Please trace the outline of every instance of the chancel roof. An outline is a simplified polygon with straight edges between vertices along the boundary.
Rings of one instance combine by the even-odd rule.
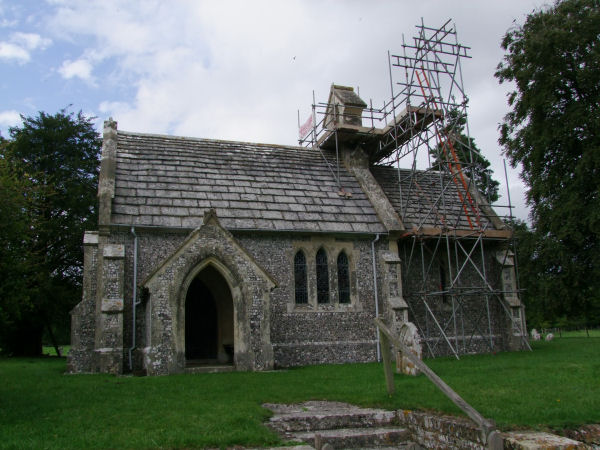
[[[393,207],[402,218],[404,225],[407,229],[434,228],[441,228],[449,230],[491,230],[504,228],[495,213],[471,184],[470,179],[457,177],[453,180],[449,174],[431,170],[427,171],[413,171],[385,166],[373,166],[370,171],[382,188]],[[467,187],[465,191],[463,179]]]

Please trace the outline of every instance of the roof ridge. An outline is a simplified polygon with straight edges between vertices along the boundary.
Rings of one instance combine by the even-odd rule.
[[[123,130],[117,130],[117,135],[136,136],[157,138],[197,142],[209,142],[233,144],[251,145],[253,146],[275,148],[289,149],[309,151],[313,149],[302,146],[296,146],[284,144],[275,144],[255,142],[218,139],[176,135],[149,133],[138,132]]]
[[[439,176],[440,173],[447,177],[452,176],[446,173],[448,172],[433,169],[429,168],[429,169],[413,169],[402,167],[399,168],[391,166],[385,165],[379,165],[375,164],[370,166],[370,169],[392,171],[396,172],[399,170],[403,172],[409,173],[414,172],[420,175],[425,174],[435,176]]]

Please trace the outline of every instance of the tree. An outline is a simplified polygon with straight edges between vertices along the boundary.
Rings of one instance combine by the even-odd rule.
[[[532,222],[543,293],[555,317],[566,316],[572,321],[583,323],[597,316],[600,305],[600,101],[600,4],[599,0],[565,0],[556,2],[552,7],[532,12],[523,25],[507,31],[501,44],[506,53],[495,74],[500,82],[514,82],[515,89],[507,95],[511,110],[504,118],[499,141],[513,166],[522,165],[522,177],[528,187],[527,200],[532,209]]]
[[[32,274],[28,273],[30,254],[30,237],[27,214],[28,209],[27,204],[30,188],[27,182],[13,173],[5,157],[1,157],[0,162],[0,236],[3,246],[0,256],[0,331],[0,338],[15,330],[15,324],[30,312],[29,284],[27,280],[31,278]],[[0,143],[0,155],[5,155],[8,142],[3,140]],[[5,344],[0,339],[0,348],[6,348]]]
[[[448,114],[445,132],[452,144],[452,149],[454,150],[463,172],[475,185],[488,201],[490,203],[498,201],[499,182],[493,178],[493,172],[491,168],[491,163],[483,155],[476,145],[474,139],[465,133],[466,123],[466,116],[457,109],[453,109]],[[450,163],[455,163],[452,153],[448,145],[439,144],[436,148],[430,151],[433,158],[432,167],[439,170],[441,166]]]
[[[534,231],[530,229],[526,223],[515,218],[510,224],[515,233],[517,259],[519,263],[519,276],[520,286],[525,288],[520,295],[527,308],[527,323],[532,328],[546,328],[558,325],[560,303],[556,304],[557,296],[548,295],[548,290],[552,288],[552,276],[546,269],[543,257],[543,249],[539,247],[541,242]]]
[[[68,312],[80,298],[83,258],[81,244],[84,231],[96,225],[96,199],[100,146],[99,134],[94,130],[92,120],[81,113],[75,114],[63,110],[52,116],[41,111],[36,117],[23,117],[23,126],[9,129],[10,139],[4,143],[0,157],[4,162],[4,179],[19,181],[3,203],[24,221],[25,226],[3,227],[3,241],[17,249],[19,264],[14,266],[15,273],[1,280],[2,303],[0,307],[4,310],[6,305],[11,305],[11,310],[3,320],[7,325],[0,333],[3,351],[15,354],[40,354],[42,334],[45,330],[53,340],[56,329],[68,325]],[[13,284],[18,279],[21,283]]]

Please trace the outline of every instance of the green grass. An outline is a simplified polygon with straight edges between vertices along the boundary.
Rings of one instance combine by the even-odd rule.
[[[42,354],[46,356],[57,356],[56,350],[54,346],[45,346],[45,344],[42,348]],[[63,345],[62,348],[62,355],[60,356],[65,356],[67,355],[69,350],[70,350],[70,345]]]
[[[396,375],[397,393],[391,397],[386,394],[382,365],[378,364],[323,365],[276,372],[181,375],[162,377],[117,377],[105,375],[64,375],[65,358],[41,358],[37,359],[0,359],[0,448],[183,448],[274,445],[280,443],[279,438],[262,426],[269,413],[260,406],[264,402],[297,402],[312,399],[328,399],[393,409],[422,409],[458,413],[457,409],[422,376],[416,378]],[[600,422],[600,338],[573,338],[534,343],[534,352],[507,353],[463,357],[459,362],[449,357],[427,361],[434,371],[485,416],[494,419],[502,427],[560,428]]]
[[[581,330],[563,331],[559,333],[554,333],[556,337],[568,338],[575,337],[581,337],[600,338],[600,330],[598,327],[597,329]]]

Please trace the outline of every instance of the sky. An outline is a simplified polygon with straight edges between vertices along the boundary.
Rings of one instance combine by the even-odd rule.
[[[310,115],[314,91],[316,101],[326,102],[331,83],[357,87],[363,99],[381,105],[391,97],[387,55],[402,52],[402,38],[411,39],[422,20],[429,27],[439,27],[450,19],[456,26],[459,43],[469,47],[472,58],[462,60],[463,84],[469,98],[469,132],[486,158],[492,162],[495,178],[502,182],[500,205],[508,204],[498,127],[508,109],[506,94],[513,86],[499,83],[493,75],[504,54],[499,44],[508,29],[524,22],[527,14],[545,4],[538,0],[245,0],[101,0],[0,0],[0,134],[8,138],[8,129],[21,123],[20,115],[35,116],[40,110],[52,114],[64,108],[95,117],[99,132],[105,119],[113,116],[121,130],[275,144],[298,145],[298,115],[304,119]],[[513,170],[507,162],[510,194],[516,217],[527,220],[528,210],[518,168]],[[507,210],[497,209],[502,216]]]

